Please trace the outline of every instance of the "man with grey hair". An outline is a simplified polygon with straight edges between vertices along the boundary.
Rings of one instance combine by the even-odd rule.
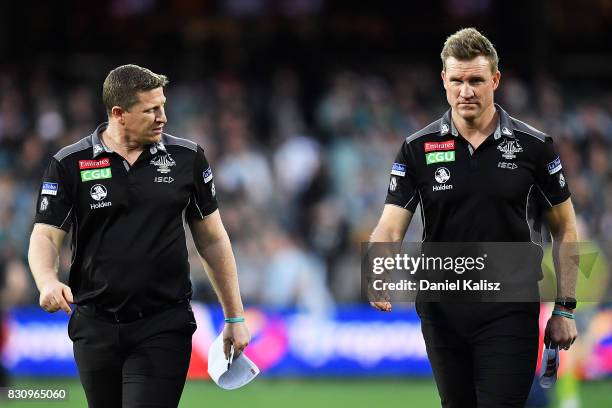
[[[575,216],[568,187],[551,137],[508,115],[492,98],[500,82],[497,53],[490,41],[474,28],[459,30],[447,39],[441,54],[443,67],[441,77],[450,108],[442,117],[405,140],[393,163],[386,203],[381,217],[371,237],[371,242],[401,242],[419,203],[424,225],[423,242],[531,242],[541,227],[533,220],[534,204],[542,205],[557,249],[554,253],[558,284],[557,303],[546,329],[546,343],[568,349],[577,336],[573,315],[577,265],[561,244],[576,242]],[[443,407],[523,407],[527,398],[537,362],[539,304],[537,296],[527,302],[501,302],[489,303],[469,301],[461,303],[427,302],[417,296],[417,312]],[[372,300],[371,305],[381,311],[391,311],[391,302]],[[537,295],[537,278],[528,285]]]
[[[52,158],[44,176],[38,198],[34,229],[31,235],[28,259],[40,296],[40,307],[51,313],[62,309],[71,315],[68,330],[80,376],[90,407],[177,407],[180,399],[191,357],[191,339],[197,325],[190,304],[192,294],[184,222],[188,223],[197,248],[223,308],[226,323],[223,332],[226,357],[234,349],[236,357],[247,345],[250,338],[244,319],[235,263],[229,239],[219,215],[212,172],[201,147],[190,141],[163,133],[166,123],[164,87],[168,84],[167,78],[135,65],[125,65],[113,69],[104,81],[103,98],[108,117],[92,134],[61,150]],[[68,286],[58,279],[59,254],[65,234],[72,230],[72,261]],[[71,313],[70,303],[76,303],[76,309]]]

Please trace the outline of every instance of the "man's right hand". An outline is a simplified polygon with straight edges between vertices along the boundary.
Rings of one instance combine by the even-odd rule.
[[[391,250],[395,250],[395,253],[399,253],[407,229],[413,216],[413,212],[401,207],[387,203],[384,207],[381,217],[370,238],[370,243],[387,243],[386,249]],[[392,306],[390,302],[391,298],[388,293],[381,291],[376,291],[372,292],[373,287],[368,285],[368,298],[371,306],[380,311],[387,312],[391,312]],[[393,243],[392,247],[387,245]],[[373,277],[370,273],[369,277]],[[382,276],[379,278],[384,280]]]
[[[375,308],[381,311],[388,312],[389,312],[392,310],[392,306],[390,302],[382,301],[384,302],[380,302],[376,301],[378,302],[370,302],[370,305]]]
[[[53,313],[60,309],[64,310],[68,314],[72,313],[69,304],[74,302],[72,293],[70,287],[62,283],[58,280],[50,280],[40,287],[40,296],[39,301],[41,308],[48,312]]]
[[[234,358],[237,358],[249,344],[251,337],[247,327],[243,321],[239,323],[226,323],[223,332],[224,353],[227,360],[229,360],[231,347],[234,346]]]

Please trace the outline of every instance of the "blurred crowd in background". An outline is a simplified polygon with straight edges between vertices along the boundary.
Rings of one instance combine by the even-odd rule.
[[[26,268],[26,254],[41,177],[50,157],[63,147],[91,133],[105,118],[100,87],[110,68],[133,62],[169,76],[166,132],[201,144],[213,169],[221,212],[236,254],[243,297],[247,303],[294,307],[317,313],[329,313],[337,302],[360,302],[360,243],[367,240],[383,208],[391,164],[405,137],[440,117],[448,108],[440,79],[439,53],[445,37],[463,26],[476,26],[496,44],[501,60],[502,82],[495,98],[510,114],[555,137],[579,219],[582,240],[596,240],[609,254],[612,235],[612,187],[609,162],[612,142],[612,98],[609,44],[604,40],[612,14],[609,2],[586,0],[582,3],[543,1],[442,0],[421,3],[375,4],[365,1],[290,0],[208,1],[113,0],[88,3],[69,1],[40,3],[34,14],[26,2],[9,2],[0,16],[0,51],[11,58],[0,63],[0,282],[4,282],[3,302],[37,303],[37,292]],[[191,267],[196,299],[211,301],[214,297],[192,245]],[[422,226],[416,214],[405,240],[420,241]],[[62,255],[62,278],[66,278],[70,257],[68,246]]]
[[[194,81],[172,78],[167,90],[167,132],[200,143],[212,165],[222,216],[232,241],[240,273],[242,294],[247,303],[277,306],[293,306],[315,312],[333,311],[333,303],[360,301],[360,243],[366,241],[382,209],[386,193],[390,165],[404,138],[442,115],[447,108],[437,69],[417,70],[405,67],[391,73],[339,71],[329,75],[328,83],[315,102],[314,125],[308,125],[302,102],[303,84],[295,71],[285,67],[273,73],[270,87],[263,94],[235,75],[221,75]],[[17,276],[25,267],[27,249],[41,176],[53,153],[91,133],[104,118],[99,87],[59,84],[41,70],[27,83],[19,82],[15,72],[0,71],[0,244],[6,276]],[[554,81],[542,79],[530,84],[510,75],[503,77],[496,99],[509,113],[554,136],[571,189],[583,240],[595,239],[604,245],[612,239],[612,184],[610,180],[610,145],[612,141],[612,92],[595,100],[586,95],[577,95]],[[213,296],[193,247],[190,252],[197,300],[211,300]],[[421,240],[420,216],[415,216],[406,240]],[[28,276],[28,291],[22,302],[36,302],[37,294]],[[68,273],[70,255],[67,247],[61,271]]]

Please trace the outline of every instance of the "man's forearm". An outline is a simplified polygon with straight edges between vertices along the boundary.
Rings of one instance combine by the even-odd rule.
[[[52,240],[48,237],[41,234],[33,233],[30,239],[30,244],[28,254],[28,260],[30,268],[36,284],[39,290],[43,284],[51,279],[58,279],[59,261],[59,254],[58,249]]]
[[[239,290],[237,271],[236,265],[229,238],[226,233],[208,243],[198,250],[200,255],[206,263],[204,266],[207,272],[224,311],[225,317],[242,317],[244,312]]]
[[[402,242],[413,215],[413,213],[404,209],[404,208],[392,205],[385,205],[385,207],[378,223],[371,234],[369,242],[373,243],[375,242],[400,243]]]
[[[371,243],[375,243],[379,242],[383,243],[398,242],[402,242],[404,237],[398,233],[394,234],[393,231],[381,225],[377,225],[371,234],[369,242]]]
[[[569,228],[553,237],[553,258],[557,279],[557,298],[570,297],[575,299],[577,277],[579,264],[579,246],[577,242],[577,235],[575,229]]]

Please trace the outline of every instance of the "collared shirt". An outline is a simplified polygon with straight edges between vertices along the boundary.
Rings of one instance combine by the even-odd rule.
[[[184,224],[186,220],[202,219],[217,209],[212,172],[201,147],[191,141],[163,134],[160,142],[146,147],[131,167],[124,158],[108,149],[99,138],[108,125],[104,122],[92,134],[61,150],[52,158],[44,176],[38,199],[35,222],[46,224],[72,232],[72,261],[69,283],[77,304],[92,303],[110,312],[137,312],[190,298],[192,293]]]
[[[555,151],[551,137],[510,116],[496,104],[499,120],[495,131],[476,149],[460,135],[452,122],[450,110],[441,118],[405,140],[391,168],[391,176],[386,203],[403,207],[413,212],[420,203],[424,227],[423,240],[429,242],[541,242],[541,220],[542,210],[560,204],[569,198],[570,194],[559,157]]]

